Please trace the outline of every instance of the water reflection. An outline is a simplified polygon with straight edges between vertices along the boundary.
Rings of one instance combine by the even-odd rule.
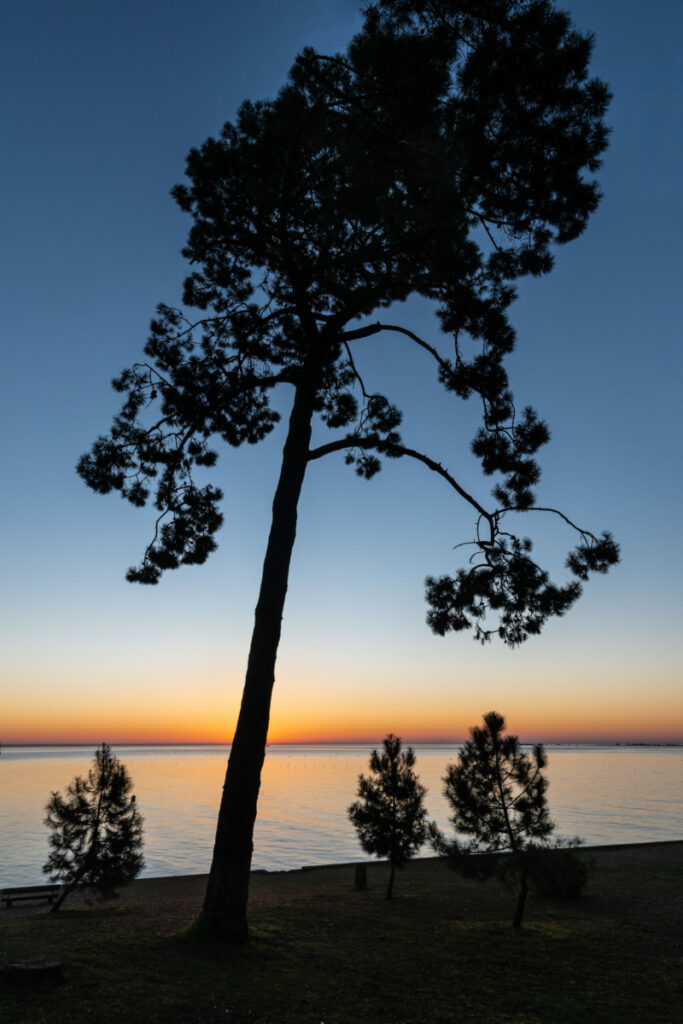
[[[570,747],[548,746],[551,814],[561,835],[581,835],[588,844],[683,839],[683,815],[680,798],[683,757],[682,748]],[[359,859],[363,856],[345,811],[354,798],[357,775],[367,769],[369,747],[270,747],[267,752],[255,837],[254,867],[273,870]],[[226,747],[120,747],[113,749],[128,767],[145,824],[145,875],[204,873],[209,867],[218,805],[228,752]],[[43,826],[44,806],[52,789],[64,789],[75,774],[86,774],[93,757],[93,747],[4,749],[0,761],[0,884],[30,884],[42,881],[41,866],[47,856],[47,829]],[[453,747],[416,745],[417,771],[428,791],[426,801],[430,816],[447,829],[448,808],[441,792],[445,767],[457,754]]]

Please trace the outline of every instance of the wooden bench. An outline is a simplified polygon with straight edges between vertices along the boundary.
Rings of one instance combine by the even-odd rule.
[[[7,907],[11,907],[14,902],[33,901],[46,901],[51,904],[58,894],[62,887],[58,884],[45,884],[35,886],[8,888],[3,889],[0,895],[0,899]]]

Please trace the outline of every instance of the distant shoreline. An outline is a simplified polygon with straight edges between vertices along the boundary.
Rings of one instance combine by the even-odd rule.
[[[579,853],[588,854],[610,854],[615,853],[628,856],[629,853],[643,853],[656,859],[658,854],[672,847],[680,847],[683,856],[683,836],[679,839],[637,842],[631,843],[605,844],[579,847]],[[386,860],[367,857],[346,861],[315,865],[302,865],[296,868],[282,869],[252,869],[250,875],[259,877],[266,876],[274,881],[280,879],[284,881],[288,878],[304,874],[333,872],[341,870],[354,868],[356,864],[381,865]],[[166,875],[153,875],[139,877],[127,886],[122,888],[122,893],[131,887],[150,884],[157,886],[169,884],[197,884],[209,878],[206,872]],[[433,863],[445,859],[435,856],[413,858],[408,864],[408,868],[429,862]],[[36,909],[19,906],[12,910]],[[13,886],[13,888],[29,888],[29,886]]]
[[[590,854],[599,852],[650,851],[655,854],[659,848],[681,846],[683,854],[683,835],[680,839],[647,841],[624,843],[592,845],[580,845],[577,852]],[[257,875],[285,876],[303,872],[331,871],[355,866],[356,864],[385,863],[386,859],[365,857],[347,861],[315,865],[302,865],[296,868],[284,869],[252,869],[250,874]],[[157,876],[145,876],[135,880],[142,882],[150,881],[161,882],[173,879],[191,879],[208,878],[208,872],[193,874]],[[407,866],[427,861],[437,861],[446,859],[436,856],[419,856],[411,859]]]
[[[571,747],[594,748],[610,747],[621,748],[683,748],[683,740],[665,741],[561,740],[522,740],[521,745],[526,746],[540,743],[546,747]],[[154,742],[126,741],[114,741],[109,745],[120,748],[205,748],[230,749],[231,741],[158,741]],[[341,747],[355,749],[381,745],[381,738],[373,740],[322,740],[279,742],[268,742],[268,748],[296,748]],[[0,743],[0,756],[3,751],[33,749],[94,749],[102,741],[76,742],[26,742],[16,743],[4,742]],[[467,738],[426,740],[414,740],[406,737],[403,744],[415,747],[448,747],[462,745]]]

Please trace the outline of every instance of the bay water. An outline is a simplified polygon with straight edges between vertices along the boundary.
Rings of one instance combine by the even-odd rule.
[[[683,840],[683,747],[547,745],[550,811],[558,836],[580,836],[587,845]],[[269,746],[264,769],[256,829],[253,868],[284,870],[305,866],[356,861],[365,858],[346,812],[355,797],[358,774],[368,770],[370,746]],[[144,877],[207,873],[210,865],[216,819],[229,748],[217,746],[130,746],[114,746],[114,752],[126,765],[133,781],[137,805],[144,819]],[[48,855],[48,830],[43,823],[45,805],[53,789],[63,791],[75,775],[86,775],[93,759],[93,747],[4,747],[0,756],[0,886],[37,884],[45,880],[40,870]],[[457,745],[415,745],[416,770],[427,791],[426,802],[430,817],[449,833],[449,809],[442,792],[445,767],[457,758]]]

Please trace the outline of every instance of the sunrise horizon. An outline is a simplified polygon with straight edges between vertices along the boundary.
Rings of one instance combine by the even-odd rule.
[[[461,744],[491,709],[505,716],[506,732],[518,736],[523,743],[600,744],[683,744],[683,700],[673,667],[662,670],[659,684],[662,700],[652,703],[650,689],[638,684],[637,673],[616,679],[605,666],[594,676],[584,674],[581,659],[557,669],[551,683],[543,670],[532,673],[513,656],[506,667],[502,660],[496,673],[469,661],[466,676],[454,666],[448,675],[438,669],[420,679],[419,668],[406,665],[402,674],[387,674],[379,665],[359,676],[334,665],[321,672],[295,672],[286,664],[276,682],[268,734],[269,745],[377,745],[391,731],[407,744]],[[17,687],[5,702],[0,730],[2,746],[75,745],[95,746],[103,741],[115,745],[231,745],[240,705],[240,675],[237,663],[227,679],[217,670],[201,680],[180,670],[173,676],[144,675],[120,688],[113,672],[73,688],[75,697],[54,707],[58,684],[41,686],[41,699],[36,706],[25,689]]]
[[[59,734],[59,737],[20,735],[7,739],[0,736],[0,749],[32,747],[51,747],[58,748],[77,747],[94,748],[104,743],[114,747],[231,747],[233,738],[217,737],[202,738],[190,735],[181,736],[137,733],[108,735],[102,729],[100,736]],[[324,733],[298,734],[290,736],[280,734],[266,743],[268,747],[308,746],[351,747],[381,745],[383,739],[390,731],[399,736],[404,746],[459,746],[469,738],[469,730],[452,734],[426,733],[410,733],[399,730],[388,729],[383,732],[344,735]],[[509,729],[525,744],[597,746],[683,746],[683,736],[674,731],[609,733],[598,729],[581,733],[547,730],[543,732],[520,729]]]

